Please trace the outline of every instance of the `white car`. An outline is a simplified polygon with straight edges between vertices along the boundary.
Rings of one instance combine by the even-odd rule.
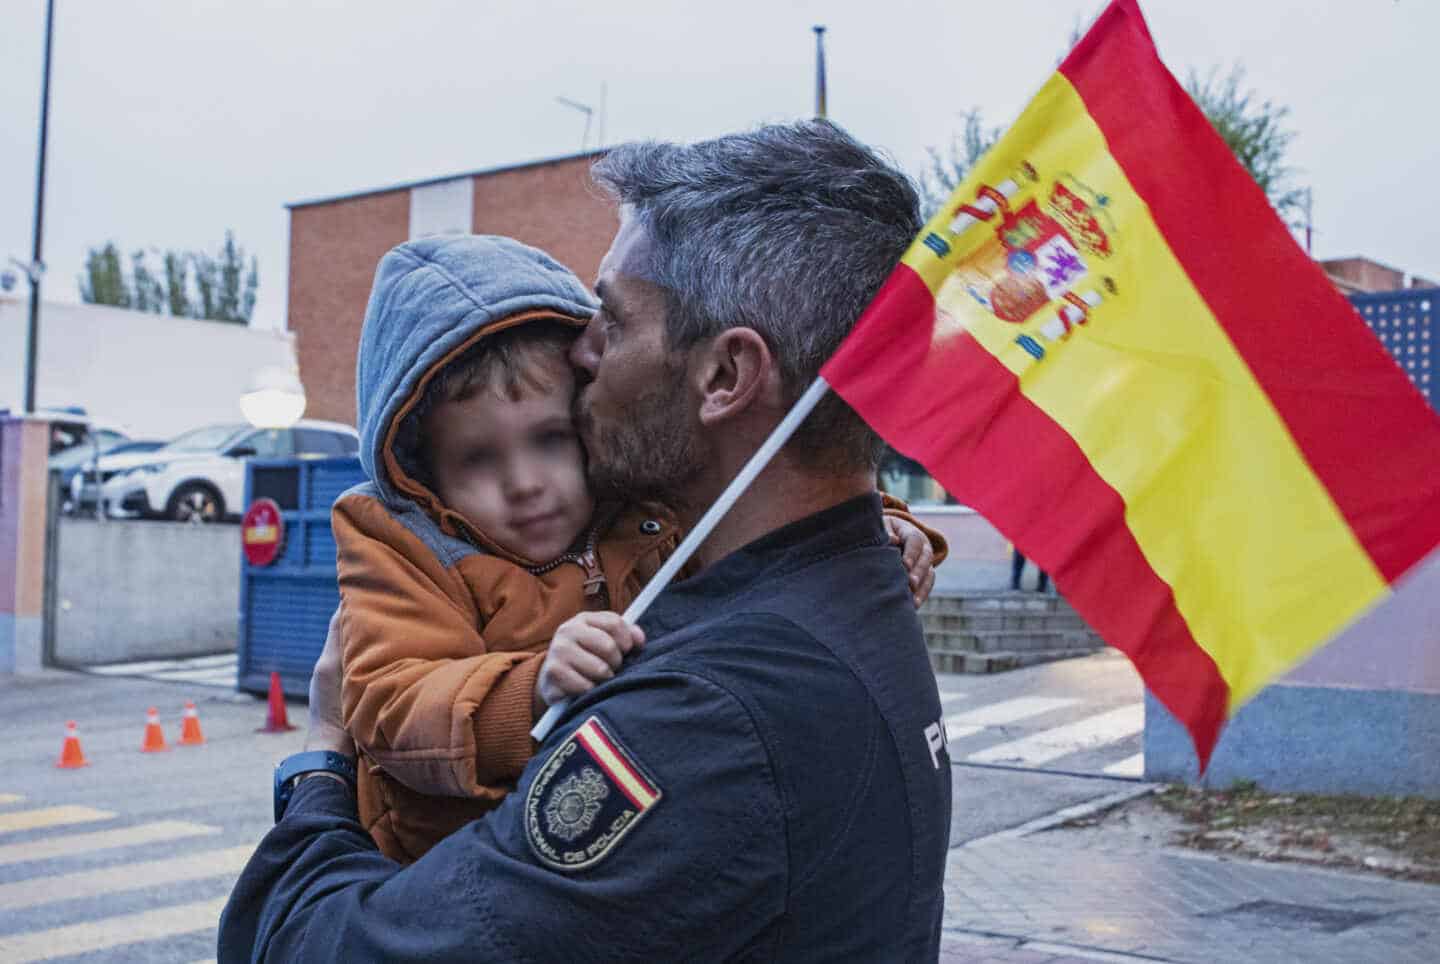
[[[257,429],[242,423],[211,425],[181,435],[162,448],[112,467],[103,456],[100,461],[101,477],[109,476],[100,493],[109,515],[116,518],[167,518],[177,521],[214,522],[238,515],[242,509],[246,458],[313,458],[356,455],[360,443],[354,428],[333,422],[302,420],[290,429]]]

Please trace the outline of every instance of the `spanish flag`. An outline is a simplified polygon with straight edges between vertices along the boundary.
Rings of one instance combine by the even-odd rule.
[[[821,376],[894,446],[924,464],[957,499],[982,513],[1043,569],[1095,630],[1132,659],[1150,690],[1189,728],[1203,769],[1225,721],[1244,702],[1391,593],[1397,580],[1440,543],[1440,421],[1348,303],[1295,243],[1261,191],[1161,62],[1135,0],[1114,0],[1015,123],[925,228]]]

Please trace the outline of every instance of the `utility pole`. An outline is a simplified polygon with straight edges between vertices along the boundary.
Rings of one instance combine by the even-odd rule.
[[[823,39],[826,29],[825,25],[817,25],[812,28],[816,37],[816,72],[815,119],[827,119],[826,89],[826,74]]]
[[[1308,186],[1306,187],[1305,209],[1305,246],[1307,255],[1312,254],[1313,216],[1313,188]]]
[[[24,411],[29,414],[35,411],[39,311],[41,295],[41,276],[44,270],[42,249],[50,79],[53,24],[54,0],[47,0],[45,42],[45,51],[43,63],[42,92],[32,253],[31,262],[27,268],[31,294],[30,298],[27,342]]]

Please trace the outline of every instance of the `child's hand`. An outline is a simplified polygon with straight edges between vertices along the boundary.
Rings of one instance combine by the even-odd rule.
[[[584,693],[598,684],[613,677],[627,654],[644,644],[644,632],[615,612],[583,612],[565,622],[557,629],[537,678],[535,693],[535,715],[539,716],[547,706]]]
[[[907,571],[909,585],[915,605],[918,609],[929,596],[935,583],[934,554],[930,541],[923,531],[906,520],[885,514],[883,518],[892,545],[901,546],[902,562]]]

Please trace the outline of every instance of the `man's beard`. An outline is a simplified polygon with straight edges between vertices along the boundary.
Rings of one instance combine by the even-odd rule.
[[[708,460],[707,451],[689,419],[683,382],[678,373],[668,373],[660,385],[636,398],[625,417],[601,429],[582,403],[583,391],[577,394],[575,417],[588,451],[588,478],[597,498],[659,501],[677,509],[685,506],[692,482],[701,475]]]

